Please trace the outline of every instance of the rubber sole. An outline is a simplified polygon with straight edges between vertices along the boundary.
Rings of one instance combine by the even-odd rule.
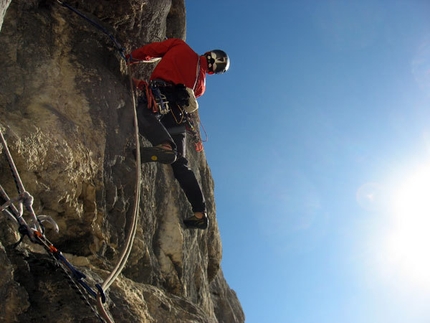
[[[159,147],[144,147],[142,148],[141,149],[141,162],[143,163],[154,162],[158,162],[164,164],[171,164],[175,162],[176,160],[176,156],[175,152],[171,150],[167,150]]]

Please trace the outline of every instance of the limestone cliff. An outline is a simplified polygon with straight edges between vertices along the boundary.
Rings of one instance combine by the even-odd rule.
[[[131,151],[135,144],[134,135],[132,98],[126,68],[109,38],[89,23],[56,1],[30,0],[0,1],[0,18],[5,13],[0,35],[1,56],[0,61],[0,123],[25,187],[33,195],[35,212],[51,216],[61,228],[58,234],[46,224],[46,235],[66,256],[73,265],[86,274],[89,283],[103,282],[117,262],[129,231],[135,197],[135,183],[139,180],[142,189],[137,233],[130,256],[121,275],[106,292],[109,299],[105,305],[115,322],[190,322],[227,323],[244,322],[244,315],[238,299],[225,280],[220,266],[222,251],[213,193],[214,185],[204,153],[196,153],[190,146],[188,150],[190,162],[205,192],[211,226],[207,231],[186,231],[180,221],[191,212],[190,206],[172,175],[170,165],[142,164],[142,178],[136,178],[135,163]],[[20,238],[14,225],[3,214],[0,218],[0,322],[100,322],[100,320],[70,287],[51,257],[41,248],[26,239],[15,250],[10,246]],[[76,0],[67,2],[107,29],[128,50],[149,42],[169,37],[185,38],[185,4],[183,0],[130,0],[90,1]],[[0,183],[12,197],[17,193],[3,150],[0,156]],[[152,67],[146,64],[132,69],[135,77],[147,78]],[[144,146],[149,143],[141,137]]]

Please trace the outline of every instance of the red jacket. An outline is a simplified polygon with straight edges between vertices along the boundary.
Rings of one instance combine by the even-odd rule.
[[[151,75],[150,79],[159,79],[176,84],[183,84],[187,87],[193,89],[196,97],[203,95],[205,88],[206,74],[208,70],[207,66],[207,62],[204,56],[201,56],[192,50],[190,46],[180,39],[173,38],[160,42],[156,42],[145,45],[131,52],[132,58],[136,60],[148,60],[152,58],[159,57],[163,58],[158,63]]]

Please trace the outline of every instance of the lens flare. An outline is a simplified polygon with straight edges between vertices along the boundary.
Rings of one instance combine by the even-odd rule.
[[[394,195],[392,206],[393,206],[393,217],[390,230],[384,240],[384,255],[386,266],[392,266],[391,270],[409,281],[430,289],[430,179],[430,167],[424,167],[418,171],[401,185]]]

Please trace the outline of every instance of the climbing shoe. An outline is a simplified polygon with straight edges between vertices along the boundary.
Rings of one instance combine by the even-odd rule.
[[[203,230],[208,228],[209,222],[208,218],[206,213],[205,212],[203,218],[198,218],[194,215],[182,221],[187,228],[192,229],[203,229]]]
[[[171,164],[176,161],[176,154],[173,150],[169,149],[162,148],[162,146],[155,146],[153,147],[142,147],[141,150],[141,161],[142,163],[153,162],[158,162],[164,164]],[[135,155],[135,150],[134,153]]]

